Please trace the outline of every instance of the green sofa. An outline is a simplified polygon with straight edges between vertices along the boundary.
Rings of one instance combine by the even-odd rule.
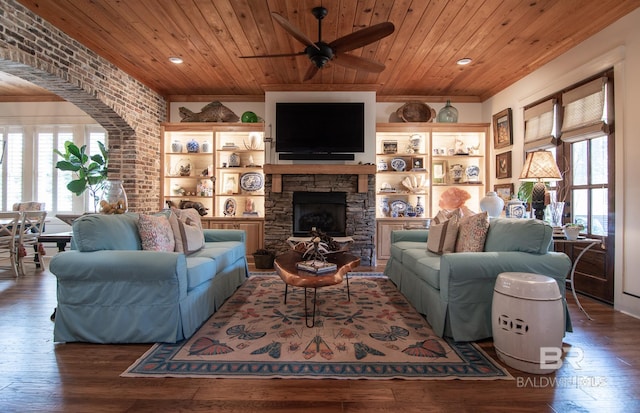
[[[205,247],[190,255],[179,252],[166,252],[143,250],[137,226],[138,214],[129,213],[121,215],[88,214],[81,217],[73,222],[72,250],[58,254],[50,261],[50,270],[57,278],[57,308],[55,316],[54,342],[130,343],[175,342],[190,337],[223,303],[245,280],[248,275],[245,246],[245,232],[241,230],[222,230],[204,229]]]
[[[424,314],[437,335],[451,337],[456,341],[474,341],[492,337],[492,316],[491,311],[494,287],[497,276],[503,272],[527,272],[549,276],[556,280],[564,298],[566,277],[571,267],[571,262],[566,254],[553,252],[552,226],[542,221],[533,219],[496,218],[491,220],[483,252],[465,252],[437,255],[427,250],[428,230],[409,230],[391,231],[391,255],[384,272],[395,284],[420,313]],[[572,331],[566,300],[563,299],[565,310],[565,321],[566,331]]]

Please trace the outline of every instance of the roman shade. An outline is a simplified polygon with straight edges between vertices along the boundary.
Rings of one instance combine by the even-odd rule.
[[[557,146],[558,138],[556,117],[557,109],[557,99],[550,99],[529,108],[525,109],[524,113],[525,127],[524,148],[526,152],[535,150],[546,149]]]
[[[609,128],[611,101],[611,89],[608,85],[608,77],[602,77],[597,79],[576,88],[563,93],[562,98],[564,109],[564,113],[561,133],[561,141],[568,143],[572,143],[601,136],[610,132]]]

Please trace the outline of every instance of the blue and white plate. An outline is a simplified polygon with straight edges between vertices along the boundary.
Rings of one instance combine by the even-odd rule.
[[[242,190],[249,191],[257,191],[263,188],[264,183],[264,179],[261,173],[255,172],[248,172],[241,175],[240,182],[240,186]]]
[[[406,163],[404,159],[402,158],[393,158],[391,161],[391,165],[394,170],[397,171],[404,171],[406,167]]]
[[[401,200],[396,200],[392,202],[391,202],[390,206],[392,211],[395,211],[399,213],[403,213],[405,212],[407,208],[407,204],[405,201]]]
[[[479,167],[475,165],[471,165],[466,168],[466,175],[469,181],[477,181],[479,176],[480,169]]]
[[[237,207],[235,199],[231,198],[227,198],[225,201],[224,206],[224,210],[223,212],[225,216],[235,216]]]

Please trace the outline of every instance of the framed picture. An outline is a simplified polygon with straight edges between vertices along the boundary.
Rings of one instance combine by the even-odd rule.
[[[432,162],[432,183],[436,184],[439,183],[445,183],[447,170],[446,165],[446,161],[442,160],[437,160]]]
[[[512,112],[510,108],[508,108],[492,116],[493,118],[494,146],[495,149],[505,148],[513,144],[512,123]]]
[[[502,153],[496,155],[496,179],[510,178],[512,175],[512,160],[511,162],[512,152],[510,151]]]
[[[511,201],[511,199],[514,194],[514,186],[513,182],[508,184],[498,184],[494,185],[494,190],[497,194],[498,196],[504,200],[505,206],[510,199]]]
[[[412,157],[411,160],[411,170],[414,171],[420,171],[425,170],[424,165],[424,158],[422,157]]]
[[[239,179],[240,173],[222,173],[222,194],[237,194],[239,191]]]
[[[398,142],[394,140],[388,140],[386,141],[382,141],[382,150],[384,154],[396,154],[398,150]]]

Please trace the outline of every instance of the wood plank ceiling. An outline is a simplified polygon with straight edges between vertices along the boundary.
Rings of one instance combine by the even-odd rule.
[[[235,96],[237,100],[262,98],[265,90],[342,90],[374,88],[380,101],[409,96],[426,96],[457,101],[482,101],[495,94],[640,6],[640,0],[429,0],[152,0],[120,1],[102,0],[17,0],[66,33],[170,100],[188,100],[197,95]],[[302,81],[310,63],[307,56],[254,59],[242,59],[238,56],[300,52],[305,48],[275,22],[270,13],[275,12],[280,14],[315,42],[318,37],[318,25],[310,9],[321,4],[330,11],[322,23],[322,40],[327,42],[377,23],[391,21],[396,30],[388,37],[349,53],[382,62],[387,68],[379,74],[349,69],[334,63],[323,69],[310,81]],[[462,67],[455,63],[459,58],[472,58],[471,64]],[[168,62],[171,56],[181,57],[185,62],[178,65]],[[7,92],[4,79],[0,77],[0,94]]]

